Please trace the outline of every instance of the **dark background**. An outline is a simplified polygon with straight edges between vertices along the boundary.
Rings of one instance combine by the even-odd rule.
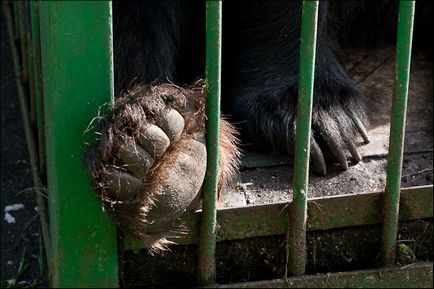
[[[0,13],[1,23],[1,63],[0,67],[1,75],[1,194],[1,288],[22,287],[39,287],[44,285],[46,272],[40,238],[40,230],[35,193],[34,186],[31,175],[29,157],[24,132],[16,87],[16,81],[6,24],[3,13]],[[23,204],[25,209],[9,212],[16,219],[16,223],[8,223],[5,219],[5,205]]]

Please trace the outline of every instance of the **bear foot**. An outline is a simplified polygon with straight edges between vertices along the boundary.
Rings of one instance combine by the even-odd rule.
[[[108,116],[101,119],[99,131],[100,135],[98,142],[93,146],[88,155],[89,168],[105,210],[120,228],[131,233],[140,239],[146,248],[152,251],[163,250],[171,243],[167,237],[173,237],[184,230],[174,224],[180,216],[198,205],[201,197],[200,193],[206,170],[207,156],[205,142],[205,88],[203,82],[198,82],[195,87],[182,88],[169,84],[150,86],[137,86],[125,93],[114,104]],[[236,146],[235,130],[222,119],[220,148],[221,152],[219,187],[221,189],[238,164],[239,153]]]

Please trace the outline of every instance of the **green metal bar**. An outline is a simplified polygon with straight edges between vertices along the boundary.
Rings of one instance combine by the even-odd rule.
[[[45,137],[44,119],[43,102],[42,79],[42,74],[40,42],[40,32],[39,9],[39,1],[30,1],[30,8],[32,32],[32,47],[33,51],[34,75],[34,88],[36,104],[36,115],[38,136],[39,166],[40,175],[45,177],[46,172]]]
[[[311,127],[312,105],[314,81],[318,11],[319,1],[303,1],[302,12],[301,37],[300,54],[300,69],[297,107],[295,155],[294,164],[294,194],[289,213],[289,224],[287,240],[287,270],[286,274],[297,275],[301,275],[305,273],[306,259],[306,234],[307,212],[307,201],[309,166],[310,145]]]
[[[308,199],[308,214],[307,231],[329,230],[342,228],[377,224],[381,224],[383,219],[381,210],[383,203],[383,193],[375,192],[376,193],[353,194]],[[288,227],[288,220],[282,213],[287,203],[284,202],[270,204],[217,209],[217,222],[219,226],[217,241],[224,241],[285,234]],[[399,221],[407,221],[433,217],[433,185],[402,188],[399,217]],[[170,240],[181,245],[196,244],[199,236],[199,224],[202,213],[198,211],[184,216],[181,221],[190,233]],[[127,235],[123,240],[122,250],[135,250],[143,248],[143,244],[138,239],[131,235]]]
[[[382,247],[382,258],[384,265],[390,265],[395,262],[398,224],[401,175],[404,145],[406,116],[411,57],[412,39],[415,5],[415,1],[400,1],[399,8],[396,60],[394,90],[392,109],[390,132],[388,165],[386,187],[384,205],[384,219]]]
[[[421,262],[402,267],[395,267],[383,269],[366,270],[362,270],[347,272],[334,273],[294,277],[286,279],[281,279],[269,280],[241,283],[235,283],[217,286],[213,288],[307,288],[433,288],[433,262]]]
[[[42,75],[40,43],[39,3],[39,1],[30,1],[30,16],[32,41],[33,61],[33,71],[30,71],[31,75],[33,72],[34,89],[34,95],[36,104],[37,135],[38,133],[37,142],[37,148],[34,149],[35,153],[38,152],[38,157],[33,157],[38,159],[39,166],[37,176],[39,187],[41,191],[38,190],[36,195],[38,206],[38,210],[40,217],[41,227],[43,235],[44,244],[47,260],[51,260],[51,251],[48,214],[47,200],[43,196],[42,190],[43,186],[40,177],[46,175],[45,158],[45,139],[43,115],[43,106],[42,101],[43,97],[42,88]]]
[[[95,134],[83,133],[97,113],[100,106],[113,100],[112,10],[110,1],[89,2],[85,1],[41,1],[40,6],[40,28],[45,119],[47,159],[47,188],[49,192],[49,211],[52,254],[51,262],[51,286],[57,288],[96,287],[101,288],[118,287],[117,239],[115,226],[103,212],[83,163],[85,149]]]
[[[203,206],[203,214],[201,218],[198,263],[198,280],[199,284],[204,285],[215,283],[216,273],[215,258],[216,236],[216,210],[217,188],[219,164],[219,143],[220,121],[220,104],[221,82],[221,51],[222,29],[222,1],[206,1],[206,63],[207,97],[206,107],[207,119],[207,135],[206,139],[207,147],[207,170],[204,183]]]

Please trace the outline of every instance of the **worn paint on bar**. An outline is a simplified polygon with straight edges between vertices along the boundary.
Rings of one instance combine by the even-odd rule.
[[[307,231],[326,230],[356,226],[378,224],[382,222],[381,210],[383,193],[352,194],[322,198],[308,199],[308,214]],[[217,214],[217,222],[219,226],[217,241],[223,241],[284,234],[287,230],[288,223],[284,213],[287,202],[263,205],[218,209]],[[401,189],[401,200],[400,221],[406,221],[433,217],[433,185]],[[198,240],[201,211],[183,217],[182,221],[190,233],[170,240],[182,245],[196,244]],[[131,235],[127,235],[123,243],[122,250],[135,250],[144,247],[141,243]]]
[[[307,212],[307,199],[309,168],[311,126],[312,111],[316,46],[318,11],[319,1],[303,1],[302,12],[300,55],[300,67],[297,104],[295,154],[294,161],[294,196],[289,211],[289,225],[287,239],[287,248],[288,252],[287,261],[287,274],[294,275],[301,275],[305,273],[306,257],[306,234]]]
[[[392,104],[391,124],[390,129],[389,150],[387,174],[386,188],[383,211],[384,215],[383,235],[382,244],[382,258],[384,265],[390,265],[395,263],[397,238],[398,224],[401,175],[404,145],[406,117],[410,71],[412,40],[414,17],[415,5],[415,1],[400,1],[399,8],[396,59],[394,89]]]
[[[215,286],[215,288],[307,288],[433,288],[433,262],[422,262],[413,264],[403,267],[395,267],[383,269],[367,270],[354,271],[350,272],[334,273],[315,275],[309,275],[298,277],[294,277],[286,279],[269,280],[241,283],[236,283],[225,285]]]
[[[206,139],[207,147],[207,170],[204,183],[203,206],[203,214],[201,220],[199,248],[198,263],[198,280],[199,284],[204,285],[215,283],[216,271],[215,263],[216,231],[216,206],[217,192],[219,153],[220,110],[221,76],[221,52],[222,30],[222,1],[206,1],[206,66],[207,98],[206,105],[207,121],[206,125],[207,129]]]

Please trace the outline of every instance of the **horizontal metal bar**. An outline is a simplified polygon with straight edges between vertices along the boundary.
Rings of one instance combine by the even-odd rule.
[[[362,225],[378,224],[382,222],[381,208],[383,193],[376,192],[364,194],[352,194],[312,199],[308,199],[308,214],[307,231],[324,230]],[[285,234],[287,229],[287,219],[284,210],[287,202],[235,208],[226,208],[217,210],[217,221],[219,228],[217,237],[218,241],[241,239],[255,237]],[[400,220],[405,221],[433,217],[433,185],[428,185],[401,189]],[[183,236],[177,239],[171,239],[176,243],[184,245],[197,243],[199,232],[199,223],[201,212],[199,211],[186,216],[181,220],[189,230],[189,234]],[[122,250],[133,250],[142,248],[141,243],[130,235],[125,235]]]
[[[223,285],[210,286],[206,288],[300,288],[433,288],[433,262],[421,262],[402,267],[395,267],[380,269],[333,273],[316,275],[296,277],[285,279],[268,280],[242,283],[235,283]]]

